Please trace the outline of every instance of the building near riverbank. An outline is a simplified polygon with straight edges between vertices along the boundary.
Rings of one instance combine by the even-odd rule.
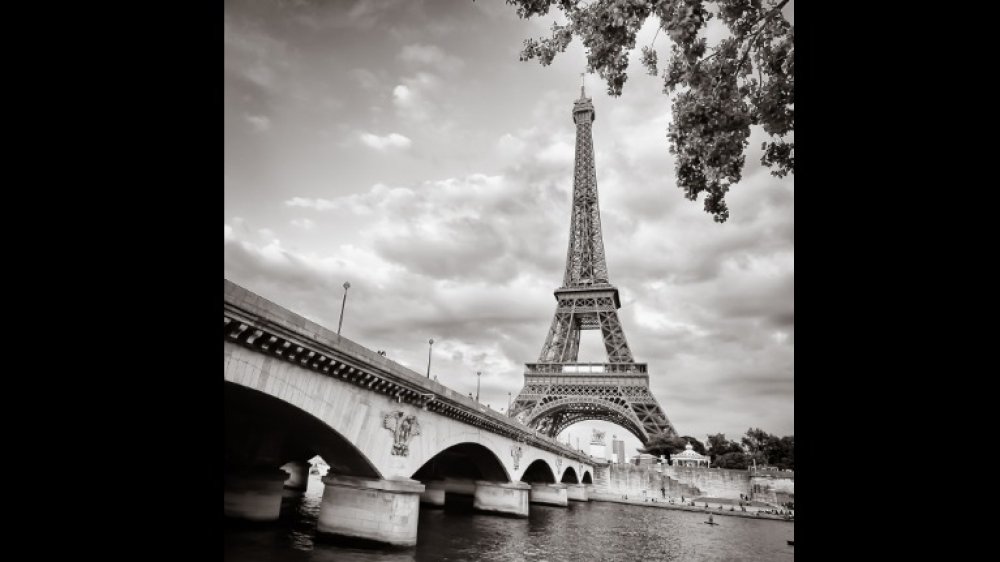
[[[700,454],[694,451],[690,442],[685,447],[685,451],[672,456],[671,460],[674,466],[699,467],[703,465],[707,468],[710,461],[709,457]]]
[[[590,444],[590,456],[597,460],[604,461],[607,457],[605,438],[605,432],[597,430],[592,430],[592,438]]]
[[[615,463],[625,463],[627,458],[625,454],[624,440],[617,439],[617,435],[612,435],[612,458]]]

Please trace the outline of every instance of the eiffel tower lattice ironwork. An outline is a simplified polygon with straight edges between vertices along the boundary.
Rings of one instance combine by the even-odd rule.
[[[676,436],[675,430],[649,388],[647,364],[635,363],[617,313],[620,305],[618,289],[609,283],[601,228],[591,126],[597,115],[592,102],[581,85],[581,98],[575,101],[572,113],[576,128],[575,168],[571,225],[563,286],[554,292],[558,307],[537,363],[526,364],[524,385],[507,414],[553,438],[573,423],[588,420],[603,420],[624,427],[645,444],[653,434],[661,433]],[[607,356],[607,364],[578,363],[580,330],[600,329]]]

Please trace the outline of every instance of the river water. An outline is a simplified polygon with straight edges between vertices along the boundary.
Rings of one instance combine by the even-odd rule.
[[[536,561],[540,562],[733,560],[770,561],[793,560],[794,547],[786,543],[794,539],[794,523],[715,515],[716,526],[704,525],[705,514],[602,502],[570,502],[569,508],[549,507],[532,504],[527,520],[420,507],[417,547],[400,550],[380,550],[351,548],[332,543],[316,533],[316,522],[324,486],[317,476],[312,476],[304,493],[285,493],[280,521],[262,525],[249,525],[227,522],[225,528],[225,561],[237,562],[335,561],[339,562],[398,561]]]

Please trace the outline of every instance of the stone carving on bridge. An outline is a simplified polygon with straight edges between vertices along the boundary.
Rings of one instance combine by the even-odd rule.
[[[518,470],[519,465],[519,461],[522,455],[522,450],[521,446],[517,445],[513,445],[511,448],[511,455],[514,461],[514,470]]]
[[[515,416],[515,418],[517,422],[522,424],[527,425],[527,421],[528,413],[530,413],[526,410],[523,410]]]
[[[411,438],[420,435],[420,427],[415,415],[405,416],[405,413],[401,411],[394,411],[384,415],[383,422],[383,426],[394,433],[394,441],[392,451],[392,455],[408,456],[408,443]]]
[[[592,433],[592,439],[591,444],[598,444],[602,445],[605,444],[605,432],[593,428]]]
[[[556,465],[557,473],[561,473],[562,458],[557,456],[556,461]]]
[[[550,431],[552,423],[552,418],[543,418],[538,420],[535,424],[535,429],[539,432],[547,435]]]

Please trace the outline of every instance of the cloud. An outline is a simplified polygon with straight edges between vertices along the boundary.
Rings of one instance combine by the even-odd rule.
[[[332,201],[320,198],[312,198],[294,197],[286,201],[285,200],[285,205],[291,207],[299,207],[310,208],[321,211],[329,210],[337,208],[334,202]]]
[[[538,245],[530,234],[548,237],[556,232],[554,217],[538,210],[558,208],[548,200],[562,195],[550,189],[538,189],[538,183],[517,174],[510,178],[500,175],[471,174],[465,177],[426,181],[410,187],[391,187],[378,183],[367,192],[325,201],[307,200],[298,198],[286,204],[318,208],[348,210],[355,215],[374,217],[360,233],[381,257],[416,273],[439,279],[459,279],[501,282],[508,281],[523,273],[537,271],[540,265],[550,272],[561,251],[551,247]]]
[[[246,119],[256,130],[260,132],[267,131],[270,127],[270,119],[265,116],[261,116],[247,115]]]
[[[398,57],[405,62],[417,65],[426,65],[434,67],[436,70],[448,73],[454,73],[460,70],[464,66],[464,62],[458,57],[445,53],[441,48],[431,45],[412,44],[404,46]]]
[[[418,72],[415,76],[401,79],[402,83],[393,88],[393,102],[400,117],[414,121],[422,122],[429,120],[432,115],[439,112],[439,105],[434,99],[435,94],[441,90],[441,81],[436,75],[426,72]]]
[[[574,154],[575,150],[574,146],[566,142],[557,141],[542,149],[538,154],[539,160],[549,164],[573,166]]]
[[[366,145],[377,150],[385,150],[391,148],[396,148],[405,149],[411,147],[412,141],[407,137],[397,133],[391,133],[384,136],[380,136],[369,133],[362,133],[360,136],[361,141]]]
[[[273,91],[282,81],[278,77],[289,70],[289,59],[287,45],[284,41],[275,37],[260,26],[249,22],[226,17],[224,21],[225,67],[228,72],[266,91]]]
[[[381,85],[381,81],[377,75],[367,69],[361,68],[357,68],[350,71],[350,76],[356,80],[362,89],[370,91],[376,91],[380,89]]]
[[[306,218],[300,219],[294,219],[291,221],[291,225],[299,228],[307,230],[311,229],[315,227],[315,222],[310,219]]]
[[[411,89],[404,85],[397,85],[393,90],[393,95],[395,103],[400,107],[405,108],[409,107],[413,102],[415,97]]]

